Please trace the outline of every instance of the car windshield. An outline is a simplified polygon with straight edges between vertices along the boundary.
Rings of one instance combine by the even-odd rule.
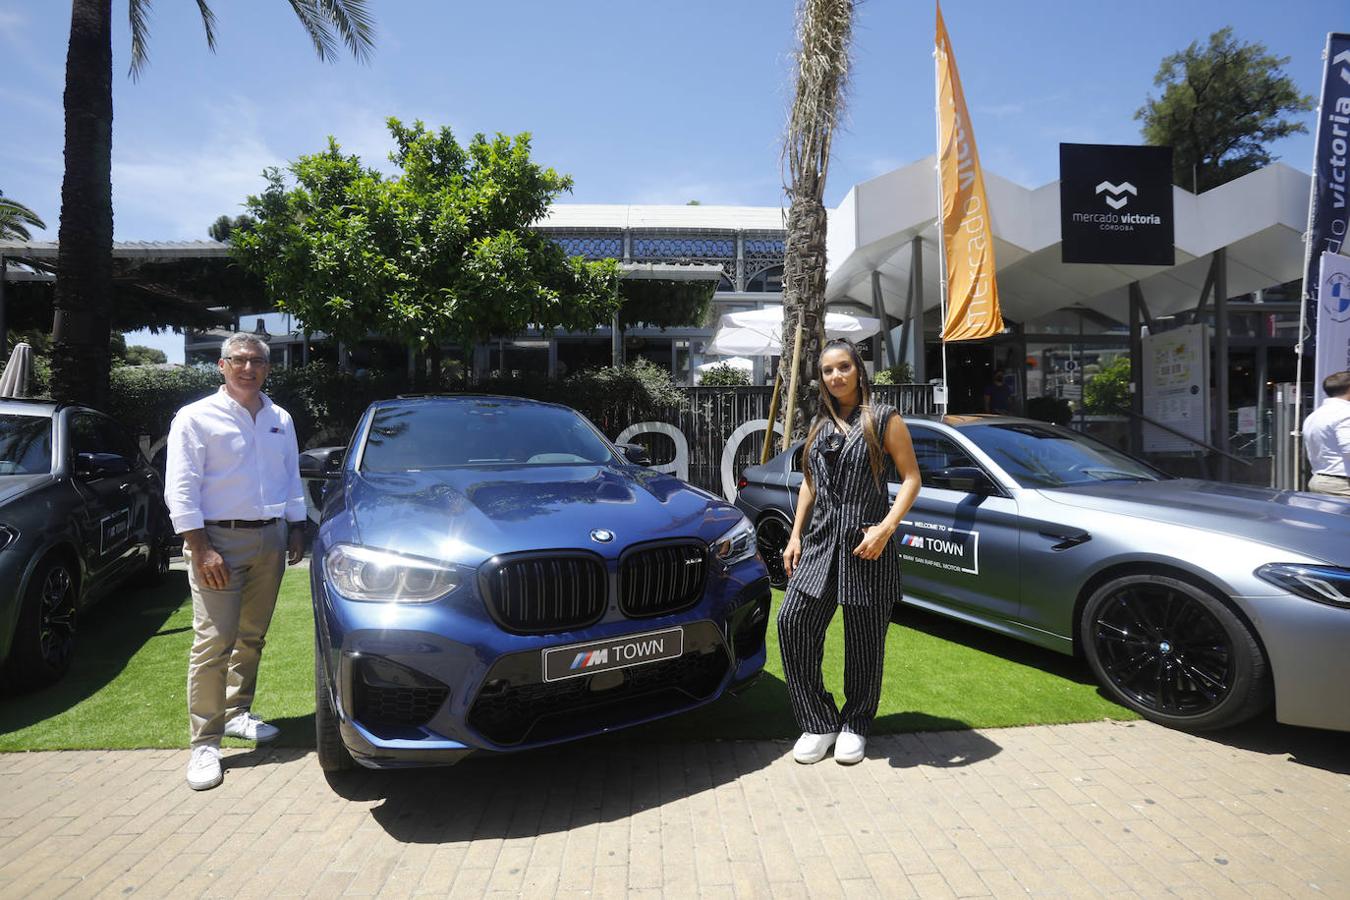
[[[366,471],[387,472],[470,466],[522,466],[576,464],[606,464],[616,460],[612,451],[595,429],[579,414],[564,408],[485,399],[480,400],[416,401],[376,410],[365,445],[361,466]]]
[[[51,472],[51,448],[52,434],[51,419],[46,416],[0,414],[0,475],[46,474]]]
[[[1170,477],[1144,463],[1093,439],[1067,429],[1031,423],[1005,423],[973,426],[961,429],[961,433],[983,450],[1023,487],[1053,488],[1113,481],[1155,481]]]

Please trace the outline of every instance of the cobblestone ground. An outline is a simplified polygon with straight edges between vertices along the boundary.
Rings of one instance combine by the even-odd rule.
[[[0,897],[200,897],[413,895],[567,897],[1013,896],[1018,895],[1350,896],[1350,736],[1264,725],[1215,738],[1197,738],[1144,723],[1105,723],[876,737],[860,766],[795,765],[786,742],[687,743],[663,746],[609,739],[552,751],[468,761],[456,768],[324,777],[311,754],[295,750],[227,751],[225,784],[196,794],[184,785],[187,751],[69,752],[0,755]]]

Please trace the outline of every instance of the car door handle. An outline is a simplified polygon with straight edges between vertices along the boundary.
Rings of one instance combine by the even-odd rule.
[[[1043,530],[1039,532],[1041,536],[1057,542],[1051,546],[1051,551],[1061,551],[1085,543],[1091,539],[1091,534],[1085,531],[1068,532]]]

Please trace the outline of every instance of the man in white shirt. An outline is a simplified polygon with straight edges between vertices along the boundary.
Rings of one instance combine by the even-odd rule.
[[[1326,398],[1304,422],[1302,432],[1312,475],[1307,488],[1311,491],[1350,498],[1350,387],[1350,370],[1332,373],[1324,379],[1323,388]]]
[[[192,751],[186,779],[193,790],[209,789],[221,783],[220,744],[222,734],[257,741],[271,741],[279,731],[251,713],[261,653],[286,563],[297,564],[303,557],[303,530],[306,512],[299,473],[297,440],[291,416],[260,391],[270,370],[270,347],[253,334],[237,333],[224,341],[218,365],[225,381],[218,392],[178,410],[168,438],[165,499],[175,531],[182,534],[194,607],[194,639],[188,667],[188,701]]]

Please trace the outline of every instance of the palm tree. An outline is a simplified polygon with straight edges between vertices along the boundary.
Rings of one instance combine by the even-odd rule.
[[[785,188],[791,201],[787,224],[783,285],[784,318],[782,340],[784,391],[789,383],[797,323],[803,325],[803,344],[799,360],[796,396],[788,401],[795,414],[785,424],[785,435],[803,433],[811,407],[811,374],[822,343],[825,311],[826,215],[823,200],[833,133],[841,117],[849,67],[853,0],[800,0],[797,12],[799,45],[795,57],[797,74],[794,100],[791,108],[784,151],[790,181]]]
[[[59,227],[58,278],[55,286],[51,391],[55,399],[103,405],[108,389],[113,220],[111,196],[112,94],[112,0],[73,0],[65,86],[65,163]],[[287,0],[323,61],[337,57],[339,39],[358,60],[365,60],[373,46],[373,23],[364,0]],[[152,0],[128,0],[131,31],[131,77],[136,78],[147,62],[148,16]],[[210,50],[215,48],[215,17],[206,0],[196,0]]]
[[[31,237],[28,226],[45,230],[46,225],[36,213],[21,203],[4,197],[3,191],[0,191],[0,240],[13,239],[28,241]]]

